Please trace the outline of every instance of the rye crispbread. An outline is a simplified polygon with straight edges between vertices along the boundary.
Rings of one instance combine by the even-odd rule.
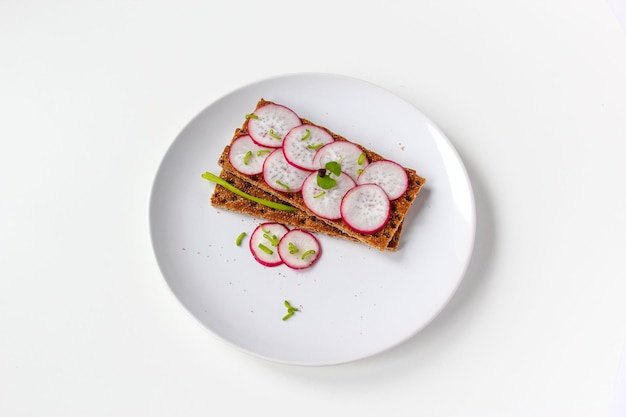
[[[230,145],[227,145],[224,149],[218,161],[224,172],[239,179],[250,186],[247,190],[259,190],[272,196],[282,202],[293,206],[303,213],[298,216],[307,217],[310,224],[324,223],[332,228],[332,234],[336,236],[347,237],[351,240],[355,240],[380,250],[395,250],[398,246],[401,227],[408,211],[415,200],[425,182],[424,178],[418,175],[415,170],[405,167],[409,180],[408,188],[403,196],[391,202],[391,216],[383,229],[373,234],[365,234],[354,231],[341,220],[331,220],[319,218],[307,208],[300,193],[292,193],[277,191],[265,183],[262,174],[252,175],[246,175],[237,171],[229,161],[228,156]],[[214,205],[243,213],[252,213],[251,201],[239,196],[243,201],[234,201],[228,206],[219,204],[216,198],[211,200]],[[357,144],[367,156],[370,162],[387,159],[363,146]],[[347,139],[322,126],[317,125],[309,120],[301,118],[302,124],[311,124],[325,129],[337,140],[347,141]],[[231,142],[240,136],[247,133],[247,120],[241,128],[236,129]],[[272,102],[261,99],[257,104],[256,109]],[[216,186],[214,193],[222,193],[225,189]],[[308,230],[317,231],[323,233],[322,228],[318,226]],[[324,230],[330,230],[324,226]]]
[[[276,222],[314,232],[322,233],[332,237],[351,240],[358,243],[357,239],[322,221],[318,218],[310,215],[298,209],[290,211],[277,210],[242,197],[217,184],[215,190],[211,197],[211,204],[215,207],[248,215],[253,217]],[[219,176],[233,186],[255,197],[279,203],[284,202],[246,181],[222,169]],[[401,224],[393,238],[389,243],[386,249],[392,251],[398,250],[402,226]]]

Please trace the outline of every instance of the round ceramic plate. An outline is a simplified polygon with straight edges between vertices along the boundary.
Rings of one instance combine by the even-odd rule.
[[[472,252],[475,230],[475,207],[470,183],[463,164],[450,142],[432,122],[413,106],[385,89],[357,79],[329,74],[297,74],[264,80],[239,89],[212,103],[188,124],[175,140],[164,157],[153,184],[150,206],[151,237],[157,261],[167,283],[175,295],[191,314],[219,338],[248,353],[282,363],[304,365],[328,365],[349,362],[382,352],[412,337],[441,311],[462,280]],[[209,200],[215,185],[200,177],[206,171],[219,174],[218,157],[261,97],[285,105],[300,115],[407,167],[413,168],[427,181],[405,220],[400,248],[395,252],[382,251],[318,234],[323,250],[322,256],[312,268],[300,272],[283,266],[265,268],[253,259],[246,243],[238,247],[234,242],[241,232],[251,233],[260,220],[212,207]],[[301,310],[287,320],[281,320],[286,312],[285,299]]]

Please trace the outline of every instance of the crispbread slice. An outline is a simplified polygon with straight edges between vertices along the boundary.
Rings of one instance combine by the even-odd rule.
[[[383,229],[373,234],[365,234],[354,231],[341,220],[331,220],[319,218],[309,211],[304,203],[300,193],[289,193],[278,191],[268,186],[263,179],[262,174],[248,176],[240,173],[230,163],[228,157],[229,146],[226,146],[218,161],[223,170],[249,183],[253,188],[257,188],[295,207],[308,215],[319,220],[349,236],[353,239],[372,247],[382,250],[386,250],[402,224],[409,209],[425,183],[425,179],[417,174],[415,170],[405,167],[409,180],[409,187],[403,196],[391,202],[391,217]],[[385,160],[382,156],[362,146],[357,144],[365,153],[370,161]],[[246,127],[248,123],[244,122],[243,126],[235,131],[232,140],[247,133]],[[335,140],[348,140],[322,126],[316,125],[328,131]],[[257,104],[256,109],[272,102],[261,99]],[[301,117],[302,123],[315,125],[314,123]]]
[[[347,239],[354,241],[359,241],[332,226],[298,209],[291,211],[284,211],[265,206],[240,196],[217,184],[215,190],[211,197],[211,204],[216,207],[279,223],[315,232],[323,233],[332,237]],[[229,172],[222,170],[219,176],[235,187],[255,197],[275,202],[285,203],[279,199]],[[398,250],[402,226],[401,225],[386,249],[392,251]]]

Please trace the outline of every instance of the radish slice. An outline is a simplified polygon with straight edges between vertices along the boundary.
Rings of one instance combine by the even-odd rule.
[[[317,180],[318,172],[312,172],[305,180],[302,187],[302,195],[304,203],[310,211],[320,217],[333,220],[342,218],[340,208],[341,202],[345,194],[357,184],[353,181],[351,177],[342,173],[339,177],[331,176],[336,180],[336,184],[332,188],[324,189],[317,184]]]
[[[366,167],[357,179],[357,184],[367,184],[369,183],[379,185],[387,194],[390,200],[395,200],[404,194],[408,187],[408,176],[405,169],[400,165],[392,161],[382,160],[373,162]]]
[[[307,124],[303,124],[292,129],[285,137],[282,144],[283,152],[288,162],[299,168],[312,171],[318,168],[313,162],[314,157],[318,149],[324,145],[333,142],[334,138],[325,130],[319,127]]]
[[[255,259],[263,265],[271,267],[281,265],[282,261],[279,254],[278,247],[280,240],[289,230],[287,227],[279,223],[271,222],[267,222],[259,225],[251,234],[249,242],[249,247]]]
[[[284,106],[275,104],[267,104],[256,109],[254,113],[248,116],[247,129],[250,136],[258,145],[269,147],[280,147],[285,136],[291,129],[301,124],[301,121],[297,114],[290,109]]]
[[[287,162],[281,149],[275,149],[271,154],[267,156],[263,165],[263,174],[265,182],[271,187],[279,191],[286,192],[297,192],[301,190],[303,182],[310,172],[295,167]]]
[[[231,144],[229,151],[229,160],[230,162],[236,170],[246,175],[251,175],[260,174],[262,171],[264,161],[271,151],[268,149],[260,146],[253,141],[249,135],[242,135],[235,139]]]
[[[280,257],[285,265],[293,269],[302,269],[310,267],[318,260],[321,253],[321,246],[317,238],[312,234],[306,231],[299,229],[292,229],[281,238],[278,247],[278,252]]]
[[[323,146],[317,152],[313,160],[316,169],[325,167],[327,163],[332,161],[337,162],[341,165],[341,171],[346,173],[355,180],[356,180],[361,171],[370,163],[362,149],[355,144],[347,141],[335,141]]]
[[[356,231],[366,234],[372,234],[382,229],[387,222],[390,215],[390,201],[385,192],[380,186],[373,184],[358,185],[347,192],[341,203],[341,214],[344,221],[347,225]]]

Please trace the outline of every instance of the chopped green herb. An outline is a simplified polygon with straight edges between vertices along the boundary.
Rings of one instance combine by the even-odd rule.
[[[298,312],[300,311],[299,309],[294,307],[286,300],[285,299],[284,304],[287,309],[287,314],[281,319],[284,321],[288,319],[296,313],[294,312]]]
[[[273,251],[271,249],[264,245],[263,244],[259,244],[258,246],[261,250],[269,255],[272,255],[273,253]]]
[[[264,149],[263,149],[258,151],[257,150],[256,156],[260,157],[261,156],[265,154],[268,154],[272,151]]]
[[[313,198],[317,198],[321,197],[326,194],[326,191],[322,191],[322,192],[314,196]]]
[[[235,187],[223,179],[218,176],[214,174],[209,172],[205,172],[202,176],[202,178],[220,185],[225,188],[234,193],[240,196],[248,199],[262,205],[279,210],[286,211],[292,211],[296,209],[291,206],[267,200],[262,199],[248,194]]]
[[[243,238],[247,235],[246,232],[242,232],[241,235],[240,233],[236,239],[236,245],[239,246],[241,245]]]
[[[358,164],[361,165],[366,161],[366,155],[363,151],[363,153],[361,153],[358,159]]]
[[[248,151],[244,156],[243,160],[244,164],[244,165],[248,165],[250,157],[252,156],[252,151]]]
[[[268,233],[264,233],[263,236],[265,238],[269,241],[271,245],[275,247],[277,246],[279,242],[279,238],[275,235],[271,235]]]
[[[270,129],[269,131],[269,135],[273,138],[278,140],[282,140],[282,139],[279,135],[275,133],[273,129]]]
[[[313,145],[307,145],[307,148],[310,149],[316,150],[323,146],[323,144],[321,143]]]
[[[288,245],[288,249],[290,254],[294,254],[298,252],[299,252],[298,248],[291,242],[289,242]]]
[[[258,119],[258,116],[252,113],[250,114],[246,114],[245,118],[248,119],[252,118],[253,119]]]
[[[306,133],[301,139],[301,141],[305,141],[305,140],[309,139],[309,138],[311,134],[310,130],[308,129],[306,129]]]
[[[291,188],[287,185],[278,180],[277,179],[276,183],[287,190],[288,192],[290,189]]]
[[[316,251],[314,250],[310,250],[306,251],[302,256],[301,259],[304,260],[307,256],[316,254]]]

